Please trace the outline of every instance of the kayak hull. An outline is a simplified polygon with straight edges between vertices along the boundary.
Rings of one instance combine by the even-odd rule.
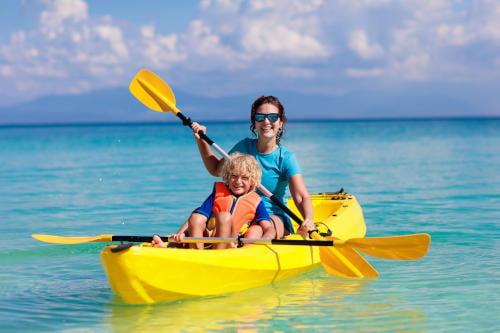
[[[311,246],[269,245],[250,245],[240,248],[221,250],[199,250],[175,248],[158,249],[145,243],[133,246],[121,252],[111,252],[113,246],[107,246],[102,250],[100,258],[112,290],[130,304],[148,304],[188,298],[222,294],[257,287],[298,275],[313,269],[321,264],[318,247]],[[312,196],[315,209],[315,220],[321,233],[332,232],[332,236],[342,239],[365,237],[366,228],[361,208],[355,197],[348,194],[320,194]],[[303,239],[298,235],[289,235],[287,239]],[[289,202],[289,207],[300,216],[293,204]]]

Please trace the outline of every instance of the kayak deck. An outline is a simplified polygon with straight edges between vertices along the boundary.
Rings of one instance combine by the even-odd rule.
[[[239,248],[220,250],[198,250],[175,248],[152,248],[149,244],[145,243],[133,246],[122,252],[111,252],[113,246],[106,246],[101,253],[101,261],[107,276],[111,289],[123,298],[127,303],[136,304],[152,303],[204,296],[215,295],[257,287],[288,278],[309,271],[321,264],[318,247],[310,246],[264,245],[250,245]],[[326,235],[330,233],[335,237],[343,239],[364,237],[366,230],[362,210],[354,196],[347,194],[318,194],[312,196],[316,222],[320,233]],[[289,202],[290,209],[300,216],[295,206]],[[287,236],[287,239],[302,239],[300,235]]]

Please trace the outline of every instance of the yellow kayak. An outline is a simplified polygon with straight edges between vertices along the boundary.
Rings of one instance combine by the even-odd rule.
[[[100,258],[112,290],[130,304],[147,304],[196,297],[222,294],[261,286],[297,275],[313,269],[321,264],[318,246],[290,245],[250,245],[239,248],[220,250],[198,250],[175,248],[152,248],[149,244],[143,243],[119,252],[111,251],[116,246],[107,246],[102,250]],[[366,228],[361,207],[353,195],[341,193],[313,194],[312,199],[315,212],[315,219],[318,230],[322,236],[333,236],[340,239],[360,238],[365,236]],[[300,216],[291,199],[287,204],[293,212]],[[290,235],[286,239],[301,239],[300,235]]]

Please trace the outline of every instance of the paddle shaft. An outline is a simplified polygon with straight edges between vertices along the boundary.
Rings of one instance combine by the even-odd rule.
[[[198,238],[188,237],[184,238],[183,242],[188,243],[198,242],[215,243],[229,242],[282,245],[296,245],[321,246],[320,251],[320,255],[323,250],[327,250],[328,261],[338,261],[339,254],[329,253],[342,250],[342,252],[349,251],[347,255],[354,259],[353,253],[355,248],[369,255],[385,259],[408,260],[413,260],[418,259],[424,256],[429,248],[430,240],[430,235],[426,234],[418,234],[398,236],[361,238],[355,238],[344,240],[337,239],[333,240],[329,237],[326,241],[322,237],[313,232],[313,236],[319,236],[313,241],[309,240],[283,239],[270,240],[268,239],[250,239],[206,237]],[[153,236],[116,236],[109,234],[105,234],[93,236],[79,236],[73,237],[42,234],[32,234],[33,238],[46,243],[61,244],[71,245],[92,242],[111,242],[115,241],[126,242],[150,242]],[[359,257],[355,257],[358,265],[365,264]],[[162,238],[164,241],[175,242],[167,236]]]
[[[196,242],[205,243],[249,243],[263,245],[294,245],[317,246],[334,246],[334,241],[330,240],[312,240],[290,239],[271,239],[249,238],[232,238],[210,237],[185,237],[181,243],[198,243]],[[152,238],[151,236],[112,236],[112,241],[129,242],[151,242]],[[173,242],[173,240],[168,237],[160,237],[165,242]]]

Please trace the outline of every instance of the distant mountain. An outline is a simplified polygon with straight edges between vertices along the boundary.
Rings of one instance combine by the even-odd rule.
[[[154,120],[155,113],[147,113],[144,107],[129,93],[127,87],[104,90],[81,95],[47,96],[39,98],[29,102],[10,107],[0,108],[0,124],[42,124],[65,123],[106,123],[138,121],[146,121],[149,119]]]
[[[342,96],[310,94],[287,92],[273,92],[284,103],[290,120],[316,119],[402,118],[500,116],[500,103],[496,94],[464,88],[445,91],[432,89],[427,86],[416,87],[410,90],[385,92],[367,91],[354,92]],[[122,87],[73,96],[48,96],[11,107],[0,108],[0,125],[21,124],[107,123],[134,122],[153,122],[176,121],[175,118],[150,110],[144,106],[130,94],[127,87]],[[214,120],[219,121],[247,120],[251,103],[260,94],[214,98],[192,95],[176,90],[176,104],[184,114],[195,120],[204,121]]]
[[[133,122],[162,122],[176,119],[161,113],[152,111],[140,103],[129,91],[127,87],[104,90],[80,95],[52,96],[42,97],[29,102],[9,107],[0,108],[0,124],[54,124],[77,123],[110,123]],[[240,110],[242,106],[248,107],[248,97],[207,98],[200,96],[196,96],[176,91],[177,105],[185,115],[202,120],[239,120],[246,119],[246,110]]]

